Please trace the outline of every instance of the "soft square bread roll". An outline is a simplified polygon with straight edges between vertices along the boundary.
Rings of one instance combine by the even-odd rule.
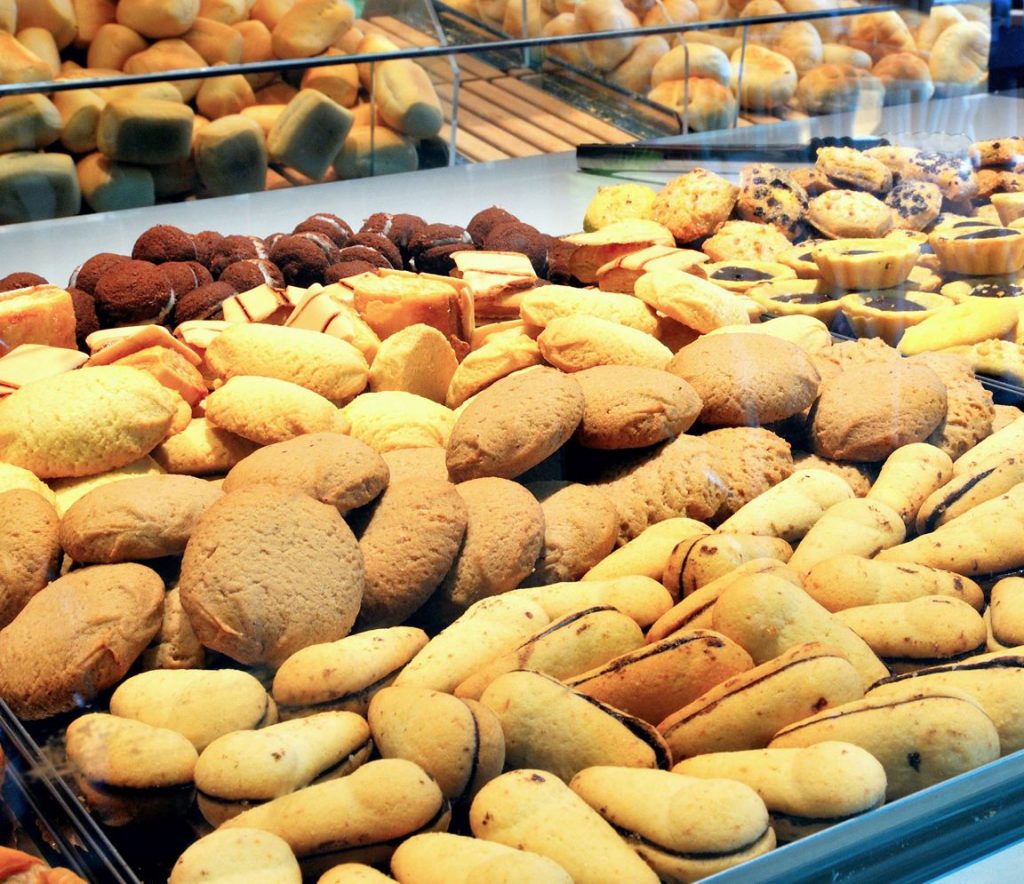
[[[155,204],[155,183],[150,169],[139,165],[118,162],[98,152],[93,152],[79,160],[75,168],[82,198],[93,211],[102,212],[150,206]]]
[[[0,156],[0,223],[15,223],[76,215],[80,209],[81,195],[73,161],[70,156],[59,153],[16,152]]]
[[[221,196],[261,191],[265,188],[268,159],[264,132],[256,121],[239,114],[231,114],[220,118],[204,126],[195,139],[195,158],[196,172],[209,196]]]
[[[322,178],[341,149],[353,123],[353,114],[316,89],[304,89],[295,96],[275,121],[268,135],[267,144],[270,158],[314,179]]]
[[[146,165],[158,165],[184,160],[190,156],[194,115],[190,107],[176,102],[126,98],[110,102],[101,113],[97,134],[97,143],[100,151],[111,159]]]

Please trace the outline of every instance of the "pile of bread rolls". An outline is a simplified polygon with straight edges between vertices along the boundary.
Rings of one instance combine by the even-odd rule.
[[[258,191],[272,186],[417,169],[419,140],[436,137],[444,120],[432,82],[418,65],[408,59],[392,59],[377,65],[336,65],[309,69],[300,77],[273,74],[237,74],[135,85],[92,88],[0,98],[0,224],[72,215],[87,207],[95,212],[152,205],[157,201]],[[5,4],[0,13],[0,83],[74,80],[222,66],[269,60],[395,51],[399,48],[382,36],[364,34],[345,0],[203,0],[130,0],[120,3],[36,0]],[[374,95],[377,119],[371,128],[369,95]]]
[[[744,18],[859,7],[855,0],[748,0],[528,0],[526,23],[522,21],[523,0],[466,0],[453,5],[512,35],[551,36],[618,30],[624,33],[612,40],[552,45],[549,53],[686,115],[690,129],[701,131],[733,126],[738,112],[765,114],[784,109],[820,114],[853,110],[868,91],[887,104],[926,100],[932,96],[961,95],[984,88],[990,39],[988,8],[964,5],[935,7],[926,16],[914,11],[891,11],[750,26],[746,54],[741,51]],[[627,32],[637,28],[735,19],[729,27],[673,34],[636,36]]]

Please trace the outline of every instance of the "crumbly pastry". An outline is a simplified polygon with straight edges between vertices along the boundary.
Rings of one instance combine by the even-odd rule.
[[[592,316],[621,324],[653,335],[657,328],[657,321],[653,310],[626,294],[560,285],[540,285],[525,294],[520,305],[520,316],[525,324],[539,328],[545,327],[554,319],[581,315]],[[624,261],[628,258],[642,255],[648,249],[615,259]],[[665,252],[670,250],[665,247],[653,247]],[[603,265],[598,272],[600,274],[607,265]]]
[[[623,184],[599,187],[596,195],[588,203],[584,216],[583,225],[585,231],[595,230],[614,222],[630,218],[652,220],[652,210],[656,192],[646,185],[634,184]]]
[[[736,202],[738,191],[736,186],[714,173],[698,167],[668,183],[656,196],[652,209],[653,219],[667,226],[678,243],[688,243],[710,235],[717,231],[728,218]]]
[[[803,280],[820,278],[820,272],[817,265],[813,260],[811,252],[814,246],[823,241],[818,239],[807,239],[789,249],[777,256],[776,260],[780,263],[793,269],[799,279]]]
[[[911,357],[911,361],[927,365],[941,378],[947,389],[947,410],[945,419],[927,440],[955,460],[991,434],[993,413],[992,394],[975,378],[971,362],[952,353],[928,353]]]
[[[812,404],[818,392],[819,376],[806,354],[796,345],[768,335],[732,335],[722,334],[702,338],[680,351],[669,365],[668,370],[681,377],[694,387],[702,402],[701,421],[712,426],[757,426],[778,421],[799,413]]]
[[[928,366],[890,361],[882,363],[849,367],[823,384],[812,422],[813,449],[820,455],[838,460],[863,461],[881,461],[902,445],[924,441],[940,424],[947,414],[947,390],[940,378]]]
[[[570,377],[554,369],[538,367],[506,377],[484,390],[461,413],[453,427],[448,445],[447,462],[450,475],[455,482],[486,476],[514,478],[539,463],[559,449],[572,435],[582,418],[585,399],[578,384]]]
[[[790,445],[775,433],[761,427],[738,427],[715,430],[701,437],[711,445],[714,474],[720,478],[726,490],[725,499],[712,521],[722,521],[732,515],[747,503],[793,473],[794,465]]]
[[[3,551],[0,555],[0,629],[10,623],[32,597],[58,576],[62,555],[59,537],[60,520],[52,503],[41,495],[26,488],[11,488],[0,493],[0,533],[5,539]]]
[[[822,147],[817,151],[816,166],[841,188],[861,190],[877,193],[887,193],[892,187],[892,173],[884,164],[854,148],[834,147]]]
[[[937,184],[925,181],[906,181],[898,184],[885,196],[885,204],[893,210],[895,226],[902,229],[921,231],[927,227],[938,217],[942,202],[942,193]]]
[[[13,621],[0,634],[0,695],[18,717],[35,720],[73,709],[120,681],[159,629],[164,598],[164,581],[149,568],[133,563],[80,568],[49,584],[32,597]]]
[[[846,290],[876,290],[896,287],[902,284],[916,264],[920,248],[911,241],[892,238],[868,239],[852,239],[842,238],[818,244],[812,248],[812,258],[818,266],[824,283]]]
[[[596,281],[598,268],[623,255],[642,250],[654,245],[675,246],[675,240],[672,231],[655,216],[654,220],[638,219],[629,219],[613,222],[597,230],[563,237],[560,242],[573,247],[568,257],[568,274],[583,283],[589,284]]]
[[[822,321],[811,316],[793,315],[770,318],[747,326],[732,326],[714,330],[710,334],[740,333],[751,334],[765,334],[780,338],[796,345],[809,354],[829,349],[832,345],[832,338],[827,325]]]
[[[653,246],[648,248],[622,256],[609,262],[598,269],[598,286],[603,291],[632,294],[638,278],[647,272],[662,269],[669,269],[689,272],[702,263],[708,261],[708,256],[700,251],[661,246]]]
[[[889,168],[894,177],[894,182],[898,183],[902,176],[904,166],[908,160],[920,154],[920,149],[907,146],[890,144],[869,148],[863,151],[866,155],[881,162]]]
[[[831,182],[820,170],[813,166],[795,168],[790,174],[794,181],[804,188],[810,198],[817,196],[828,191],[837,189]]]
[[[408,478],[430,478],[448,480],[448,471],[445,458],[446,450],[441,448],[394,449],[380,455],[388,466],[390,474],[389,483]]]
[[[848,238],[873,238],[883,236],[893,225],[893,212],[887,205],[869,193],[837,189],[822,194],[812,199],[808,208],[808,221],[825,236],[831,239]]]
[[[294,651],[309,644],[340,639],[349,632],[356,618],[364,588],[362,556],[356,541],[337,510],[294,490],[260,485],[234,491],[208,509],[193,531],[182,562],[180,585],[182,603],[204,645],[246,663],[268,662],[278,665]],[[277,538],[273,546],[267,543],[268,530]]]
[[[223,488],[228,492],[255,484],[268,484],[300,490],[317,500],[334,506],[343,513],[369,503],[378,496],[388,483],[388,469],[380,455],[368,446],[356,439],[339,433],[312,433],[261,448],[235,465],[224,479]]]
[[[938,311],[952,306],[952,300],[936,294],[900,288],[893,288],[863,293],[853,292],[840,299],[839,308],[857,337],[878,337],[894,347],[908,328],[923,321]]]
[[[743,220],[771,224],[779,228],[788,239],[792,240],[799,236],[803,228],[802,221],[807,209],[808,197],[804,188],[791,177],[789,173],[779,167],[767,164],[755,164],[744,167],[740,174],[740,189],[736,205],[737,213]]]
[[[908,159],[902,171],[902,178],[907,181],[918,180],[934,183],[942,190],[944,198],[955,202],[960,200],[973,198],[977,193],[978,187],[971,164],[967,159],[955,155],[927,152],[922,152]]]
[[[714,235],[705,240],[700,248],[715,261],[738,260],[770,262],[791,246],[788,238],[775,226],[740,220],[731,220],[725,222]]]

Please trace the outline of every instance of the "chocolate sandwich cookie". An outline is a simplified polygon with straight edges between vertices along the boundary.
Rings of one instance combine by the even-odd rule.
[[[292,232],[296,233],[311,232],[319,233],[328,237],[341,248],[352,235],[352,230],[349,224],[338,216],[330,213],[315,213],[296,225]]]
[[[396,214],[384,213],[375,213],[366,219],[359,231],[360,233],[367,232],[379,233],[389,238],[401,251],[405,265],[408,269],[411,256],[410,247],[410,242],[416,233],[428,224],[419,216],[403,213]]]
[[[173,225],[161,224],[149,228],[137,237],[132,249],[131,258],[158,264],[166,262],[182,262],[198,260],[198,256],[194,239],[190,234]]]
[[[364,247],[372,250],[385,259],[386,264],[382,265],[396,269],[403,269],[403,260],[400,248],[384,234],[370,231],[363,231],[349,237],[343,245],[341,255],[346,255],[345,248]]]
[[[269,258],[280,270],[287,284],[305,288],[323,281],[325,269],[333,263],[339,249],[328,239],[314,234],[307,235],[298,234],[280,237],[269,250]]]
[[[265,258],[269,257],[264,241],[258,237],[238,235],[230,235],[221,238],[213,243],[206,263],[212,275],[217,278],[226,267],[237,261],[252,258]]]
[[[228,265],[220,274],[218,281],[232,286],[236,292],[242,292],[263,285],[268,285],[275,288],[283,288],[285,284],[284,276],[276,264],[267,259],[250,258],[237,261]]]
[[[468,249],[472,246],[472,240],[468,232],[463,228],[455,225],[439,224],[428,224],[418,229],[411,237],[408,243],[409,263],[417,272],[446,275],[455,267],[452,253]]]
[[[827,509],[802,539],[788,562],[789,566],[802,576],[808,572],[818,563],[829,559],[840,553],[850,553],[870,558],[880,551],[901,543],[906,537],[906,527],[899,513],[886,503],[875,499],[855,497],[837,502]]]
[[[0,279],[0,292],[5,292],[27,287],[43,284],[48,284],[48,281],[43,277],[37,274],[29,272],[15,272],[7,275]]]
[[[516,221],[507,221],[492,225],[484,237],[481,248],[490,251],[504,251],[525,254],[529,259],[537,275],[545,278],[547,274],[547,256],[548,248],[546,238],[533,226]]]
[[[94,291],[97,314],[105,326],[141,324],[149,322],[162,323],[168,318],[175,303],[175,293],[170,281],[154,263],[132,259],[115,263],[100,276],[96,283]]]
[[[591,805],[658,874],[662,880],[693,881],[733,867],[773,850],[776,839],[764,801],[750,786],[730,779],[703,779],[663,771],[635,770],[623,767],[596,766],[580,772],[570,781],[570,788]]]
[[[235,288],[227,283],[218,281],[196,287],[176,300],[171,324],[176,327],[185,322],[196,320],[217,320],[223,318],[222,302],[236,294]]]
[[[69,287],[76,287],[91,295],[94,294],[95,286],[100,277],[115,264],[125,261],[131,260],[129,256],[107,252],[101,252],[91,257],[77,267],[73,272],[69,281]]]
[[[214,252],[225,237],[217,231],[206,230],[195,234],[192,237],[196,248],[197,260],[210,270],[211,259]]]
[[[226,734],[213,741],[201,753],[195,767],[195,781],[199,811],[211,825],[218,826],[246,810],[314,784],[350,774],[368,759],[373,747],[367,722],[359,715],[350,712],[326,711],[295,720],[282,722],[257,730],[241,730]],[[291,764],[281,765],[282,758],[291,758]]]
[[[519,219],[508,211],[498,206],[492,206],[476,213],[469,221],[466,228],[473,242],[477,248],[484,248],[483,244],[490,230],[499,224],[518,223]]]

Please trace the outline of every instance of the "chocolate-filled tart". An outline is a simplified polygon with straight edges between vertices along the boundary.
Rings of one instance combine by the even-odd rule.
[[[808,239],[783,252],[776,257],[778,261],[794,270],[799,279],[820,279],[820,273],[817,263],[813,260],[812,253],[813,248],[825,240]]]
[[[841,239],[819,244],[812,249],[812,258],[817,264],[824,282],[834,287],[845,291],[886,289],[902,284],[916,264],[919,253],[919,245],[909,240],[892,239]]]
[[[789,279],[757,286],[749,290],[746,295],[760,305],[764,313],[774,316],[792,315],[796,314],[813,316],[828,325],[835,319],[839,309],[839,300],[834,296],[830,287],[815,279]]]
[[[1015,298],[1024,295],[1024,270],[1013,273],[979,276],[949,276],[939,293],[957,303],[972,298]]]
[[[946,227],[935,230],[929,237],[929,242],[945,270],[971,276],[978,276],[1013,273],[1024,268],[1024,230],[989,225],[976,227]]]
[[[892,288],[883,290],[860,293],[850,293],[839,300],[839,308],[857,337],[879,337],[892,346],[897,343],[907,328],[918,323],[953,304],[952,300],[937,294],[919,291]]]
[[[710,281],[730,291],[741,294],[756,286],[784,279],[795,279],[797,275],[794,269],[782,263],[761,261],[737,260],[705,264],[698,269]]]

